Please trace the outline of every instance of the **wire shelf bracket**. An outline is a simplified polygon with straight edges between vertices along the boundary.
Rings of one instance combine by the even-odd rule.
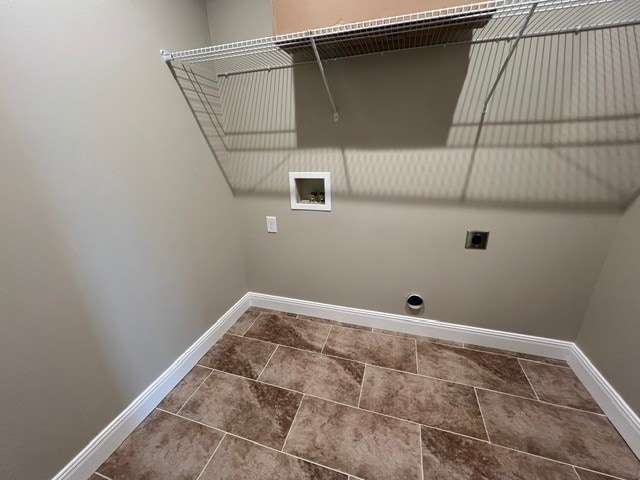
[[[332,95],[330,90],[324,69],[317,47],[315,39],[311,35],[310,40],[314,53],[324,84],[326,90],[333,110],[333,117],[334,121],[339,121],[339,115]]]
[[[522,38],[538,4],[537,3],[533,3],[527,15],[524,20],[517,36],[511,46],[507,56],[502,65],[490,90],[484,102],[482,112],[483,115],[487,113],[489,104],[508,65],[521,39]]]

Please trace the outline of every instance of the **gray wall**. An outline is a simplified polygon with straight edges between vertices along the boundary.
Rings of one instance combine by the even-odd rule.
[[[248,290],[236,227],[233,200],[179,90],[159,54],[159,48],[182,49],[210,44],[204,3],[196,1],[0,1],[0,39],[0,193],[0,479],[45,479],[54,475]]]
[[[427,303],[422,317],[568,340],[574,340],[619,218],[620,201],[640,172],[637,152],[631,147],[607,147],[603,132],[627,131],[625,122],[607,122],[610,130],[579,120],[617,115],[608,109],[626,102],[599,102],[594,111],[584,95],[594,95],[591,68],[604,69],[604,65],[587,56],[602,39],[593,35],[562,37],[557,46],[544,39],[528,42],[519,49],[492,104],[474,165],[469,162],[482,103],[509,45],[451,46],[329,62],[325,70],[342,116],[335,124],[316,66],[223,79],[221,91],[252,99],[236,110],[231,103],[221,106],[227,123],[228,173],[236,192],[250,289],[254,291],[394,313],[405,313],[404,299],[411,292],[421,293]],[[331,170],[333,195],[333,212],[290,211],[287,172]],[[272,34],[263,21],[248,17],[239,22],[231,0],[207,1],[212,42],[221,43]],[[466,229],[491,230],[489,249],[485,252],[463,250]],[[279,234],[266,234],[264,216],[277,215]],[[262,91],[271,101],[257,102],[255,91]],[[269,2],[254,0],[256,12]]]
[[[640,414],[640,377],[638,373],[640,361],[640,256],[638,249],[640,234],[640,200],[636,200],[619,222],[617,232],[608,254],[592,296],[576,341],[578,345],[600,371],[621,395],[636,413]]]

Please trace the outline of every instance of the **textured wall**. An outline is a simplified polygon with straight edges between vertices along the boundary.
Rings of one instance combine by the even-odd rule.
[[[640,376],[637,368],[640,363],[640,258],[638,251],[640,232],[640,200],[636,200],[619,222],[618,229],[592,296],[576,341],[578,345],[632,408],[640,415]]]
[[[602,58],[593,54],[618,46],[618,34],[589,35],[525,41],[518,49],[491,104],[475,158],[472,150],[484,98],[511,45],[507,43],[437,47],[329,62],[324,67],[340,113],[340,122],[333,122],[329,103],[316,65],[223,78],[215,86],[223,95],[220,111],[227,130],[223,164],[236,191],[250,290],[394,313],[405,313],[404,298],[411,292],[420,292],[426,301],[423,317],[504,330],[574,340],[624,202],[640,173],[638,150],[628,141],[637,137],[637,130],[626,114],[640,109],[640,103],[630,102],[629,82],[619,88],[602,90],[601,71],[614,71],[637,75],[617,49]],[[295,211],[289,209],[288,171],[331,171],[334,207],[331,213]],[[207,2],[212,41],[218,43],[271,35],[262,18],[236,16],[235,1],[215,0]],[[490,229],[489,249],[485,252],[463,250],[466,229]],[[279,234],[265,233],[264,215],[277,215]],[[256,1],[253,8],[264,11],[270,2]],[[628,45],[624,31],[619,45]]]
[[[204,3],[192,1],[93,1],[0,1],[0,51],[4,62],[0,74],[0,344],[0,479],[46,479],[54,475],[247,291],[242,255],[235,225],[233,199],[171,75],[159,56],[159,48],[182,49],[210,43]]]

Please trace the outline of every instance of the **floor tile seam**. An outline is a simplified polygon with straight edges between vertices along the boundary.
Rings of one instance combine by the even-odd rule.
[[[539,401],[534,398],[508,393],[488,388],[459,381],[441,378],[423,374],[394,369],[389,367],[365,363],[365,365],[373,367],[392,371],[405,374],[412,375],[440,382],[447,383],[484,390],[495,393],[502,394],[533,401]],[[565,407],[561,405],[552,404],[552,403],[540,401],[541,403],[568,408],[580,411],[584,411],[585,410],[575,409],[571,407]]]
[[[252,320],[249,326],[244,330],[240,336],[244,336],[249,329],[254,325],[256,321],[259,316],[260,315],[256,315]],[[229,333],[228,331],[227,333]],[[235,326],[235,323],[234,324]]]
[[[415,338],[407,337],[390,333],[372,331],[374,327],[365,327],[370,328],[369,332],[371,333],[395,337],[398,338],[412,339],[432,343],[464,349],[506,357],[519,359],[561,368],[566,368],[571,369],[571,367],[567,365],[559,365],[538,360],[524,358],[519,356],[517,351],[512,354],[493,352],[474,348],[465,342],[458,342],[460,345],[455,344],[456,341],[444,339],[439,339],[435,337],[429,337],[416,334],[410,334],[422,338]],[[307,318],[301,318],[309,316],[298,314],[292,314],[284,312],[273,311],[275,315],[278,313],[288,317],[318,324],[323,324],[322,322],[318,322]],[[338,326],[346,328],[352,328],[351,325],[360,326],[360,325],[343,322],[338,322],[341,324],[339,325],[328,324],[332,326]],[[454,342],[454,344],[441,344],[436,341],[438,340],[442,340],[450,342]],[[551,357],[543,357],[552,360],[565,361],[561,359],[555,359]],[[257,316],[252,325],[247,328],[247,331],[255,322]],[[262,312],[258,315],[265,314],[268,312]]]
[[[509,447],[496,443],[492,443],[493,446],[495,446],[530,456],[571,467],[575,470],[576,469],[581,469],[585,470],[605,476],[617,480],[630,480],[603,472],[591,469],[581,466],[572,464],[548,457],[546,457],[528,452]]]
[[[469,387],[506,395],[533,401],[537,401],[540,403],[592,414],[606,417],[606,414],[594,412],[577,408],[544,401],[538,399],[496,390],[486,387],[462,382],[454,380],[441,378],[409,371],[373,364],[347,357],[309,350],[259,339],[254,339],[250,337],[243,337],[273,345],[280,346],[314,354],[323,355],[329,357],[375,367],[422,377],[440,381],[448,383],[452,383]],[[196,365],[213,370],[223,371],[199,363]],[[235,334],[228,334],[230,335],[239,336]],[[536,394],[534,390],[534,395]]]
[[[420,425],[419,430],[419,435],[418,435],[420,451],[420,456],[421,476],[421,480],[424,480],[425,475],[424,474],[424,454],[423,450],[422,433],[422,428]]]
[[[196,479],[196,480],[200,480],[200,479],[211,461],[220,447],[227,436],[227,433],[225,432],[222,438],[214,450],[212,454],[209,458],[205,465]]]
[[[521,362],[523,359],[517,359],[520,365],[537,399],[542,403],[561,406],[579,411],[582,411],[595,414],[597,415],[606,416],[598,404],[590,395],[588,391],[587,392],[592,400],[595,404],[599,411],[597,412],[590,410],[578,408],[546,401],[541,399],[534,387],[524,367]],[[580,385],[586,390],[586,387],[578,380]],[[524,359],[524,362],[529,360]]]
[[[431,337],[423,336],[416,334],[405,334],[408,335],[414,335],[410,337],[400,334],[403,332],[398,332],[398,334],[392,333],[388,333],[379,331],[371,330],[372,333],[400,338],[404,338],[410,340],[417,340],[426,342],[433,343],[445,346],[451,346],[455,347],[462,348],[462,342],[458,342],[451,340],[444,339],[440,339],[435,337]],[[453,342],[451,343],[441,343],[443,342]]]
[[[377,365],[367,364],[375,367],[418,376],[444,382],[456,384],[496,393],[511,396],[544,404],[563,408],[580,412],[588,413],[604,417],[606,417],[606,414],[591,411],[550,402],[545,401],[534,398],[501,391],[478,385],[474,385],[454,380],[446,379],[423,374],[410,372]]]
[[[418,353],[418,342],[415,338],[414,340],[415,353],[416,369],[416,376],[418,373],[418,366],[419,362]]]
[[[333,328],[333,325],[330,325],[330,327],[326,337],[323,343],[322,347],[320,351],[320,354],[322,354],[326,345],[330,335]]]
[[[480,414],[484,427],[486,435],[487,435],[488,442],[491,443],[491,440],[488,429],[480,403],[478,396],[478,394],[476,389],[474,386],[474,393],[476,400],[476,401]]]
[[[566,365],[561,365],[550,363],[545,362],[537,360],[533,360],[528,358],[520,357],[522,356],[518,356],[514,358],[518,358],[521,361],[533,363],[540,365],[543,365],[548,367],[565,369],[572,370],[570,366]]]
[[[259,383],[277,388],[308,397],[355,409],[368,413],[378,415],[396,420],[401,422],[405,422],[419,427],[423,426],[431,428],[435,428],[450,433],[486,442],[486,440],[442,428],[424,424],[411,420],[375,411],[341,402],[309,393],[303,392],[278,385],[245,377],[235,374],[219,370],[211,369],[213,370],[239,378]],[[300,405],[303,404],[301,400]]]
[[[504,357],[520,359],[536,363],[562,368],[566,368],[571,369],[571,367],[567,365],[560,365],[549,363],[539,360],[534,360],[525,358],[518,356],[518,352],[513,352],[513,354],[501,353],[490,351],[482,350],[468,346],[469,344],[462,342],[462,346],[450,345],[444,345],[446,346],[450,346],[455,348],[459,348],[488,354],[501,356]],[[546,357],[552,360],[565,361],[561,359],[555,359],[550,357]]]
[[[360,390],[358,399],[357,408],[360,408],[360,406],[362,395],[363,392],[365,379],[367,371],[367,366],[365,363],[365,366],[362,377],[361,382]]]
[[[198,386],[187,399],[180,407],[177,411],[176,414],[180,413],[184,407],[192,398],[212,374],[214,372],[209,372],[209,373],[202,381]],[[208,368],[201,365],[196,365],[204,368]]]
[[[271,354],[269,358],[262,369],[256,380],[259,380],[261,376],[264,372],[269,364],[271,360],[280,346],[281,345],[276,345],[276,347]]]
[[[412,421],[391,416],[368,410],[355,407],[308,394],[303,395],[337,404],[400,421],[415,425],[420,429],[423,427],[438,430],[495,446],[501,448],[552,462],[586,470],[596,473],[607,475],[617,480],[628,480],[621,477],[613,476],[609,474],[590,469],[547,457],[520,450],[507,446],[496,443],[491,443],[486,440],[455,432],[438,427],[420,424]],[[182,415],[164,410],[156,406],[157,410],[203,426],[217,431],[224,434],[242,439],[277,452],[282,453],[301,460],[347,475],[349,473],[292,454],[281,450],[277,450],[272,447],[262,444],[258,442],[204,423]]]
[[[311,460],[306,459],[288,452],[278,450],[270,446],[262,444],[256,441],[231,432],[226,431],[221,429],[178,414],[163,410],[163,409],[156,407],[156,409],[168,414],[175,416],[184,420],[189,421],[216,431],[225,435],[247,441],[259,446],[287,456],[331,470],[349,476],[349,473],[339,470],[334,467],[327,466]]]
[[[320,351],[305,349],[288,345],[250,337],[242,337],[250,340],[254,340],[269,344],[297,350],[303,352],[315,354],[352,362],[357,363],[364,365],[365,362],[335,355],[331,354],[324,353]],[[198,363],[198,365],[207,368],[212,368],[205,365]],[[239,336],[239,335],[231,333],[226,333],[234,336]]]
[[[606,473],[590,469],[590,468],[573,465],[573,467],[576,472],[576,473],[581,480],[582,478],[579,474],[577,470],[579,469],[605,476],[605,477],[610,478],[617,480],[629,480],[622,477],[620,477]]]
[[[315,317],[323,320],[327,320],[331,322],[336,322],[340,325],[336,325],[332,323],[326,323],[316,320],[312,320],[306,315],[297,314],[295,317],[296,319],[305,320],[320,324],[335,326],[343,326],[347,328],[358,329],[364,328],[370,330],[365,330],[370,332],[372,327],[368,327],[356,324],[353,324],[345,322],[336,321],[336,320],[325,319],[321,317]]]
[[[578,480],[582,480],[582,479],[579,474],[576,467],[574,465],[573,468],[574,473],[576,476]]]
[[[107,475],[102,474],[97,471],[95,471],[94,474],[100,477],[108,480],[112,480],[111,478],[106,476]]]
[[[255,382],[281,389],[289,392],[322,400],[330,401],[330,402],[349,407],[354,408],[358,408],[356,406],[341,402],[305,392],[301,391],[275,384],[267,382],[263,380],[258,380],[246,377],[233,373],[215,369],[210,369],[216,372],[227,374],[238,378]]]
[[[422,428],[432,429],[441,431],[473,440],[480,442],[499,448],[533,457],[555,463],[568,466],[577,469],[581,469],[607,476],[609,476],[616,480],[629,480],[602,472],[575,465],[555,459],[548,457],[546,457],[496,443],[492,443],[486,440],[459,433],[436,427],[425,425],[421,425]]]
[[[305,397],[305,396],[304,392],[301,398],[295,414],[293,418],[282,446],[280,450],[282,452],[283,452],[290,434],[293,429],[294,424],[299,412]]]
[[[569,410],[594,415],[605,418],[610,421],[607,416],[603,413],[599,413],[591,411],[568,406],[535,399],[535,398],[526,397],[510,393],[498,391],[479,386],[474,386],[474,388],[481,390],[487,391],[498,394],[505,395],[535,402],[539,403],[543,405],[547,405]]]
[[[533,385],[533,384],[530,379],[526,372],[526,371],[521,362],[519,358],[517,358],[518,364],[519,365],[521,370],[526,378],[528,383],[530,386],[535,396],[538,401],[541,401],[539,396]]]
[[[264,343],[271,345],[281,346],[283,347],[290,348],[298,350],[305,352],[309,352],[318,354],[322,353],[319,351],[301,348],[288,345],[261,339],[252,337],[248,337],[243,335],[242,336],[235,334],[226,332],[225,335],[231,335],[241,337],[245,339],[251,340]]]

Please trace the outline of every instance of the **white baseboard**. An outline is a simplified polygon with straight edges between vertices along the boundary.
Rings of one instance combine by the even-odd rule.
[[[313,316],[365,326],[421,335],[442,339],[467,343],[566,360],[572,355],[573,342],[565,341],[475,327],[443,322],[417,317],[379,312],[262,294],[251,292],[250,297],[252,306],[267,308],[303,315]]]
[[[52,480],[87,480],[95,471],[124,440],[146,417],[192,368],[196,365],[198,361],[242,314],[250,305],[250,293],[246,294],[223,315],[147,388],[120,414],[105,428],[74,458],[55,476]]]
[[[596,401],[611,422],[620,433],[634,453],[640,458],[640,418],[629,406],[591,362],[578,346],[574,344],[572,357],[567,361],[572,369]]]
[[[584,354],[575,343],[571,342],[448,323],[416,317],[378,312],[256,293],[250,293],[251,305],[303,315],[313,316],[365,326],[421,335],[442,339],[461,342],[566,360],[570,366],[636,455],[640,458],[640,419]]]
[[[577,346],[571,342],[442,322],[410,316],[385,313],[249,292],[245,295],[191,346],[68,464],[52,480],[85,480],[91,475],[194,366],[197,362],[240,316],[249,306],[253,306],[324,318],[337,321],[467,343],[566,360],[636,455],[640,457],[640,420],[637,416]]]

